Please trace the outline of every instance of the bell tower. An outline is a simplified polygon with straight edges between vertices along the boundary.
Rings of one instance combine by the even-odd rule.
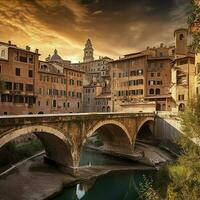
[[[93,53],[94,52],[91,41],[92,40],[88,39],[85,45],[84,51],[84,55],[83,60],[85,62],[89,62],[94,60]]]
[[[175,30],[174,34],[175,40],[175,49],[176,57],[178,57],[186,55],[188,52],[188,44],[189,40],[188,39],[189,35],[188,33],[188,29],[182,29],[184,28]]]

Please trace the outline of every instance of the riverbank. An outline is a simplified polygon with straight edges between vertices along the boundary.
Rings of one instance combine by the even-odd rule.
[[[42,155],[28,160],[28,161],[16,166],[16,168],[11,171],[0,178],[0,188],[1,186],[0,195],[0,200],[12,200],[16,199],[25,200],[39,200],[50,199],[58,194],[63,191],[63,189],[77,184],[78,183],[89,180],[92,178],[98,177],[109,173],[115,171],[141,170],[154,170],[154,168],[150,166],[146,166],[141,164],[135,163],[132,165],[123,166],[125,165],[116,165],[88,166],[84,166],[79,169],[79,176],[75,177],[71,175],[60,172],[56,167],[50,166],[44,163]]]

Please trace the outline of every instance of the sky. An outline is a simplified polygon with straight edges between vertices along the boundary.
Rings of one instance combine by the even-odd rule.
[[[172,46],[173,42],[173,31],[178,28],[187,27],[187,18],[191,10],[190,0],[0,0],[0,41],[6,42],[10,40],[15,44],[20,47],[30,46],[32,50],[38,47],[42,59],[46,58],[49,54],[53,54],[54,49],[57,49],[59,54],[63,59],[75,62],[82,61],[83,53],[83,49],[86,41],[89,37],[93,44],[95,50],[94,54],[96,59],[100,56],[107,56],[116,59],[122,55],[146,49],[147,46],[157,46],[162,42]]]

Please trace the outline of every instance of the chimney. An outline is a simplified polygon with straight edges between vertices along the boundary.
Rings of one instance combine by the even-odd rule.
[[[26,48],[27,51],[30,51],[31,47],[30,49],[30,46],[27,45]]]
[[[9,39],[8,44],[11,45],[11,41]]]
[[[35,49],[35,53],[39,54],[37,53],[39,53],[39,50],[37,49]]]

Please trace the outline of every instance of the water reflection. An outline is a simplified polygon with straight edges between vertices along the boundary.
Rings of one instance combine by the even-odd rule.
[[[79,184],[74,187],[65,190],[61,195],[54,199],[55,200],[110,200],[133,200],[138,198],[139,186],[139,185],[143,180],[143,175],[149,176],[149,172],[139,171],[131,171],[127,172],[121,172],[109,174],[98,178],[95,181],[95,179]]]
[[[77,200],[78,199],[82,199],[87,192],[93,185],[94,184],[96,179],[92,179],[86,182],[84,182],[77,184],[76,189]]]

